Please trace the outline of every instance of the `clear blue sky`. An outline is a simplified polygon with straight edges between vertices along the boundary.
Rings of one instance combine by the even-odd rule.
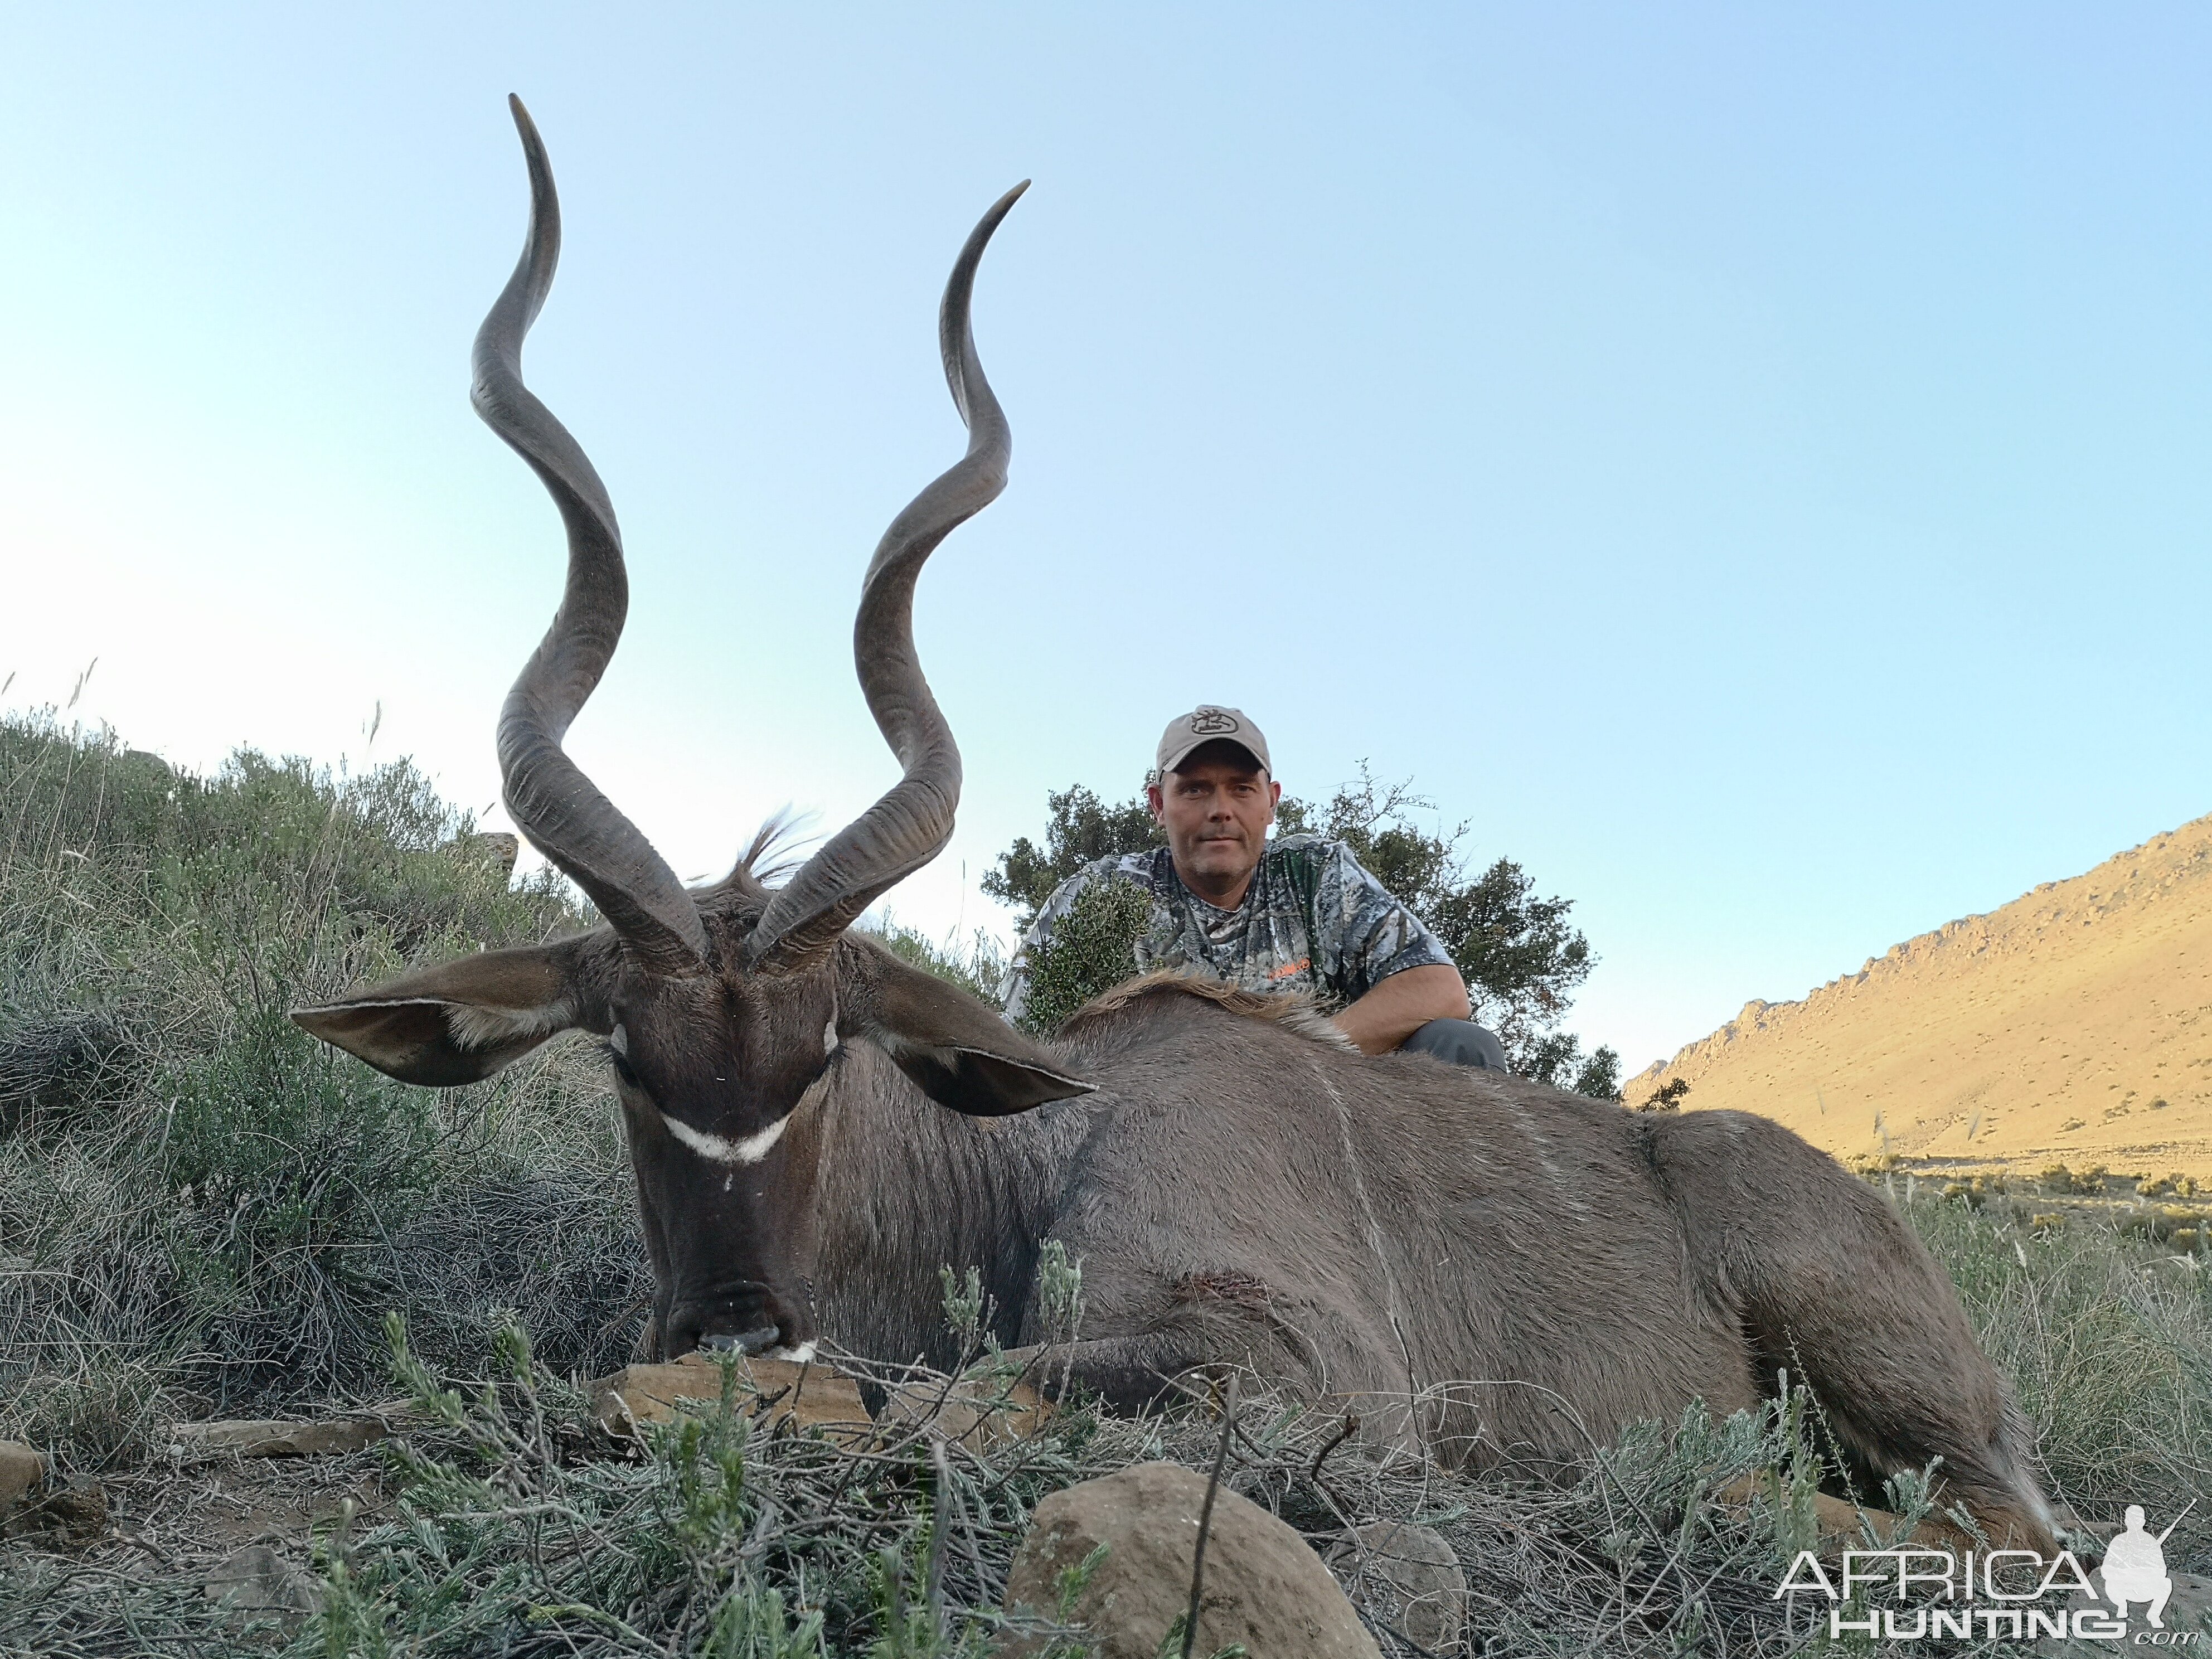
[[[526,185],[503,94],[528,99],[550,146],[568,209],[567,257],[526,364],[609,480],[632,550],[631,632],[572,747],[688,875],[719,872],[758,817],[790,800],[842,822],[893,775],[852,682],[847,640],[859,574],[887,518],[961,447],[934,361],[933,312],[948,263],[976,214],[1015,179],[1035,178],[984,266],[977,331],[1017,434],[1010,490],[932,562],[918,609],[922,655],[967,753],[969,787],[953,848],[891,902],[926,927],[1003,923],[974,878],[1066,782],[1130,792],[1166,716],[1201,699],[1240,703],[1267,726],[1287,787],[1322,793],[1364,757],[1568,897],[1603,960],[1572,1023],[1639,1066],[1761,998],[1788,999],[1896,942],[2212,810],[2212,184],[2211,15],[2197,7],[1287,7],[1185,8],[17,7],[0,24],[0,669],[11,707],[59,701],[96,654],[80,712],[195,765],[240,742],[358,763],[378,703],[377,758],[410,753],[471,806],[494,799],[493,716],[558,592],[559,533],[537,484],[466,409],[467,343],[520,246]]]

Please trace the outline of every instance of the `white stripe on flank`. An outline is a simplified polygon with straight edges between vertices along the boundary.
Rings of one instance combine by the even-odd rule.
[[[747,1165],[759,1163],[776,1143],[789,1122],[788,1115],[753,1135],[734,1141],[693,1128],[672,1116],[664,1115],[662,1121],[678,1141],[700,1156],[717,1162]]]
[[[1365,1185],[1350,1115],[1343,1099],[1320,1066],[1310,1061],[1314,1075],[1336,1109],[1345,1170],[1350,1176],[1353,1196],[1358,1206],[1367,1243],[1376,1260],[1386,1294],[1386,1313],[1407,1365],[1409,1410],[1413,1409],[1413,1397],[1420,1391],[1401,1316],[1404,1303],[1384,1240]]]

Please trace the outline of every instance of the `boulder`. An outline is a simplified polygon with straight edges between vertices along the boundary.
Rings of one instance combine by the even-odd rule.
[[[1097,1659],[1154,1659],[1168,1631],[1187,1610],[1206,1479],[1177,1464],[1152,1462],[1066,1489],[1044,1499],[1010,1570],[1005,1606],[1052,1619],[1059,1613],[1060,1577],[1103,1544],[1106,1553],[1068,1614],[1091,1633],[1083,1652]],[[1281,1519],[1223,1486],[1216,1494],[1206,1550],[1203,1594],[1194,1651],[1204,1654],[1240,1642],[1252,1659],[1379,1659],[1379,1650],[1318,1555]],[[1008,1656],[1039,1654],[1048,1644],[1041,1638],[1004,1648]]]
[[[0,1440],[0,1517],[33,1498],[44,1486],[46,1477],[46,1459],[35,1449],[19,1442]]]
[[[764,1428],[820,1429],[828,1438],[859,1442],[874,1432],[857,1383],[821,1365],[750,1358],[738,1361],[738,1402]],[[711,1408],[721,1397],[721,1373],[716,1363],[695,1352],[673,1364],[635,1364],[588,1385],[595,1418],[610,1434],[633,1438],[641,1424],[673,1422],[678,1417],[678,1401],[696,1402],[699,1408]]]
[[[330,1420],[259,1419],[174,1424],[169,1427],[167,1442],[172,1455],[183,1464],[200,1463],[226,1457],[268,1457],[342,1455],[358,1451],[386,1437],[386,1425],[371,1418]]]
[[[1374,1620],[1405,1635],[1421,1648],[1438,1651],[1452,1650],[1459,1642],[1467,1623],[1469,1592],[1465,1575],[1450,1545],[1437,1531],[1408,1522],[1378,1521],[1355,1528],[1330,1552],[1329,1565],[1354,1601]]]

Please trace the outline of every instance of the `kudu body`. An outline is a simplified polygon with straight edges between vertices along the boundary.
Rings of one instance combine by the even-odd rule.
[[[944,1353],[939,1267],[979,1268],[1008,1346],[1036,1344],[1038,1251],[1056,1237],[1084,1262],[1085,1332],[1050,1367],[1127,1407],[1154,1400],[1180,1372],[1237,1363],[1304,1392],[1348,1395],[1453,1459],[1570,1460],[1635,1419],[1672,1419],[1697,1397],[1724,1412],[1757,1401],[1784,1370],[1815,1389],[1844,1442],[1881,1473],[1941,1460],[1943,1480],[1996,1533],[2047,1541],[2051,1516],[2030,1474],[2021,1421],[1941,1272],[1882,1200],[1786,1130],[1735,1112],[1656,1116],[1418,1056],[1359,1057],[1304,1006],[1194,981],[1139,981],[1081,1012],[1050,1045],[1029,1041],[980,1003],[846,930],[874,897],[942,848],[958,794],[959,755],[915,661],[909,611],[921,561],[1002,486],[1009,439],[969,333],[969,289],[984,245],[1019,191],[994,205],[963,251],[945,297],[941,343],[970,450],[893,522],[865,579],[854,645],[863,692],[905,772],[897,786],[778,887],[744,861],[714,887],[687,891],[638,831],[567,760],[559,741],[613,652],[627,600],[619,540],[604,491],[579,447],[520,383],[520,345],[552,278],[558,215],[544,149],[517,104],[534,191],[530,240],[476,348],[477,406],[547,483],[569,531],[568,584],[554,624],[510,695],[498,732],[507,799],[519,828],[596,901],[607,925],[555,945],[463,957],[295,1016],[305,1027],[404,1081],[445,1087],[485,1077],[562,1030],[603,1036],[617,1081],[657,1286],[653,1329],[665,1352],[705,1344],[805,1354],[823,1333],[854,1352],[894,1360]]]

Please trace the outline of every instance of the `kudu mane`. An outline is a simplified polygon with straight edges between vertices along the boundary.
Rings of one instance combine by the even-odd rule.
[[[1232,1015],[1275,1024],[1302,1037],[1340,1050],[1358,1053],[1357,1045],[1301,991],[1287,991],[1264,995],[1182,969],[1162,969],[1136,976],[1096,996],[1073,1012],[1054,1034],[1060,1042],[1079,1043],[1083,1038],[1113,1023],[1111,1019],[1158,997],[1182,996],[1208,1003]]]

